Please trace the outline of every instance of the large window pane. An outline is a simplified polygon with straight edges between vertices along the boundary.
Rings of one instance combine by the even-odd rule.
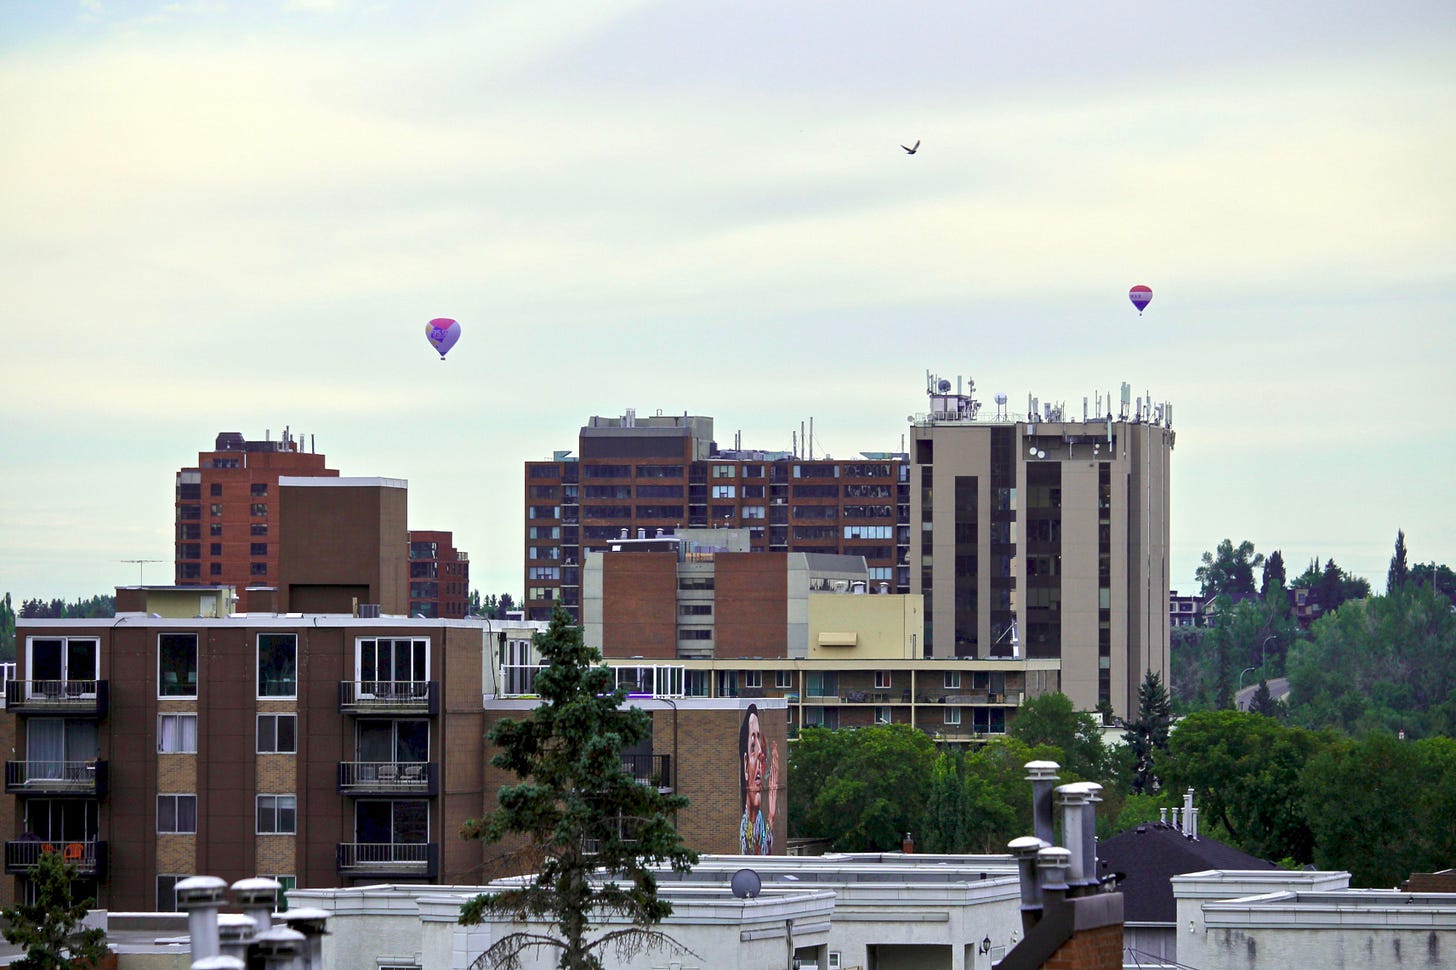
[[[197,697],[198,662],[197,649],[197,635],[193,633],[164,633],[159,636],[159,695],[165,697],[170,696]]]
[[[296,666],[297,634],[260,634],[258,638],[258,697],[295,697],[297,693],[297,671]]]

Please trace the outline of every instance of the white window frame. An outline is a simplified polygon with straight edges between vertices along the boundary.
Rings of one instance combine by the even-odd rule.
[[[378,667],[378,647],[380,642],[388,642],[392,644],[391,651],[398,649],[400,644],[407,643],[412,653],[416,650],[423,650],[423,682],[430,681],[430,639],[423,637],[398,637],[381,636],[377,637],[358,637],[355,642],[355,679],[360,685],[361,696],[365,695],[364,683],[392,682],[397,680],[392,669],[389,677],[380,677]],[[368,678],[363,677],[366,643],[375,651],[375,676]],[[559,579],[559,567],[550,567],[557,570]]]
[[[258,714],[256,718],[255,743],[255,754],[296,754],[298,745],[297,714],[290,712],[264,712]],[[292,748],[284,750],[278,746],[278,722],[279,718],[291,718],[294,723]],[[272,748],[265,748],[263,743],[264,735],[262,727],[265,718],[272,720],[271,736]]]
[[[156,834],[197,834],[197,798],[196,794],[181,793],[157,794]],[[163,828],[163,808],[164,800],[170,800],[172,805],[171,813],[175,827],[170,829]],[[182,814],[181,805],[191,803],[192,826],[189,830],[181,827],[180,818]]]
[[[742,678],[742,687],[752,689],[762,689],[763,685],[762,670],[744,670]]]
[[[179,912],[176,902],[175,888],[176,884],[190,877],[185,875],[159,873],[156,877],[156,904],[158,912]],[[162,895],[162,880],[172,880],[168,890],[171,894],[170,905],[164,907]]]
[[[961,685],[961,672],[954,670],[948,670],[943,672],[943,689],[960,689]]]
[[[255,796],[255,835],[297,835],[297,811],[296,794],[276,794],[259,794]],[[264,829],[262,815],[265,803],[271,803],[271,809],[274,829]],[[291,827],[283,828],[283,819],[285,811],[291,813]]]
[[[885,690],[892,688],[892,672],[888,670],[876,670],[874,673],[874,688],[877,690]]]
[[[97,637],[36,636],[26,638],[26,664],[27,678],[32,682],[36,680],[34,673],[35,666],[34,649],[35,642],[60,642],[59,651],[60,681],[63,685],[73,681],[99,681],[100,653],[100,642]],[[70,671],[69,661],[70,645],[73,641],[91,643],[93,659],[92,669],[88,671]],[[94,690],[81,696],[95,696]]]
[[[781,689],[792,690],[795,686],[794,670],[780,669],[775,671],[775,689]]]
[[[950,726],[959,726],[962,722],[962,711],[960,707],[946,707],[943,712],[943,724]]]
[[[181,713],[163,712],[158,714],[157,745],[158,753],[196,754],[198,739],[198,715],[191,713]],[[169,719],[177,721],[178,727],[171,733],[180,738],[181,747],[166,747],[167,734],[166,723]],[[190,747],[186,746],[188,741],[186,729],[181,726],[190,721],[191,725]]]

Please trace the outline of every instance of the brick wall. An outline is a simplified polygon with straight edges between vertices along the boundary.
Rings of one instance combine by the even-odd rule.
[[[1120,923],[1076,932],[1042,965],[1046,970],[1121,970],[1123,963],[1123,928]]]

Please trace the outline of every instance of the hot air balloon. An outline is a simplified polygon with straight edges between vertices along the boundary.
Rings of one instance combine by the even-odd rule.
[[[461,328],[458,322],[449,318],[437,318],[432,320],[426,325],[425,334],[429,343],[439,352],[442,362],[449,351],[459,340],[461,333]]]
[[[1129,292],[1129,298],[1141,316],[1144,309],[1152,299],[1152,292],[1151,288],[1145,285],[1134,285]]]

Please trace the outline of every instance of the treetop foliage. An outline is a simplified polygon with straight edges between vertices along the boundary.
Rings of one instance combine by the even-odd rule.
[[[87,911],[95,905],[94,898],[77,898],[73,892],[78,868],[58,852],[41,852],[36,866],[29,874],[35,893],[34,902],[18,904],[4,909],[0,916],[6,924],[3,933],[5,941],[25,948],[25,956],[9,965],[16,970],[66,970],[81,961],[95,966],[108,952],[104,931],[98,928],[81,929]]]

